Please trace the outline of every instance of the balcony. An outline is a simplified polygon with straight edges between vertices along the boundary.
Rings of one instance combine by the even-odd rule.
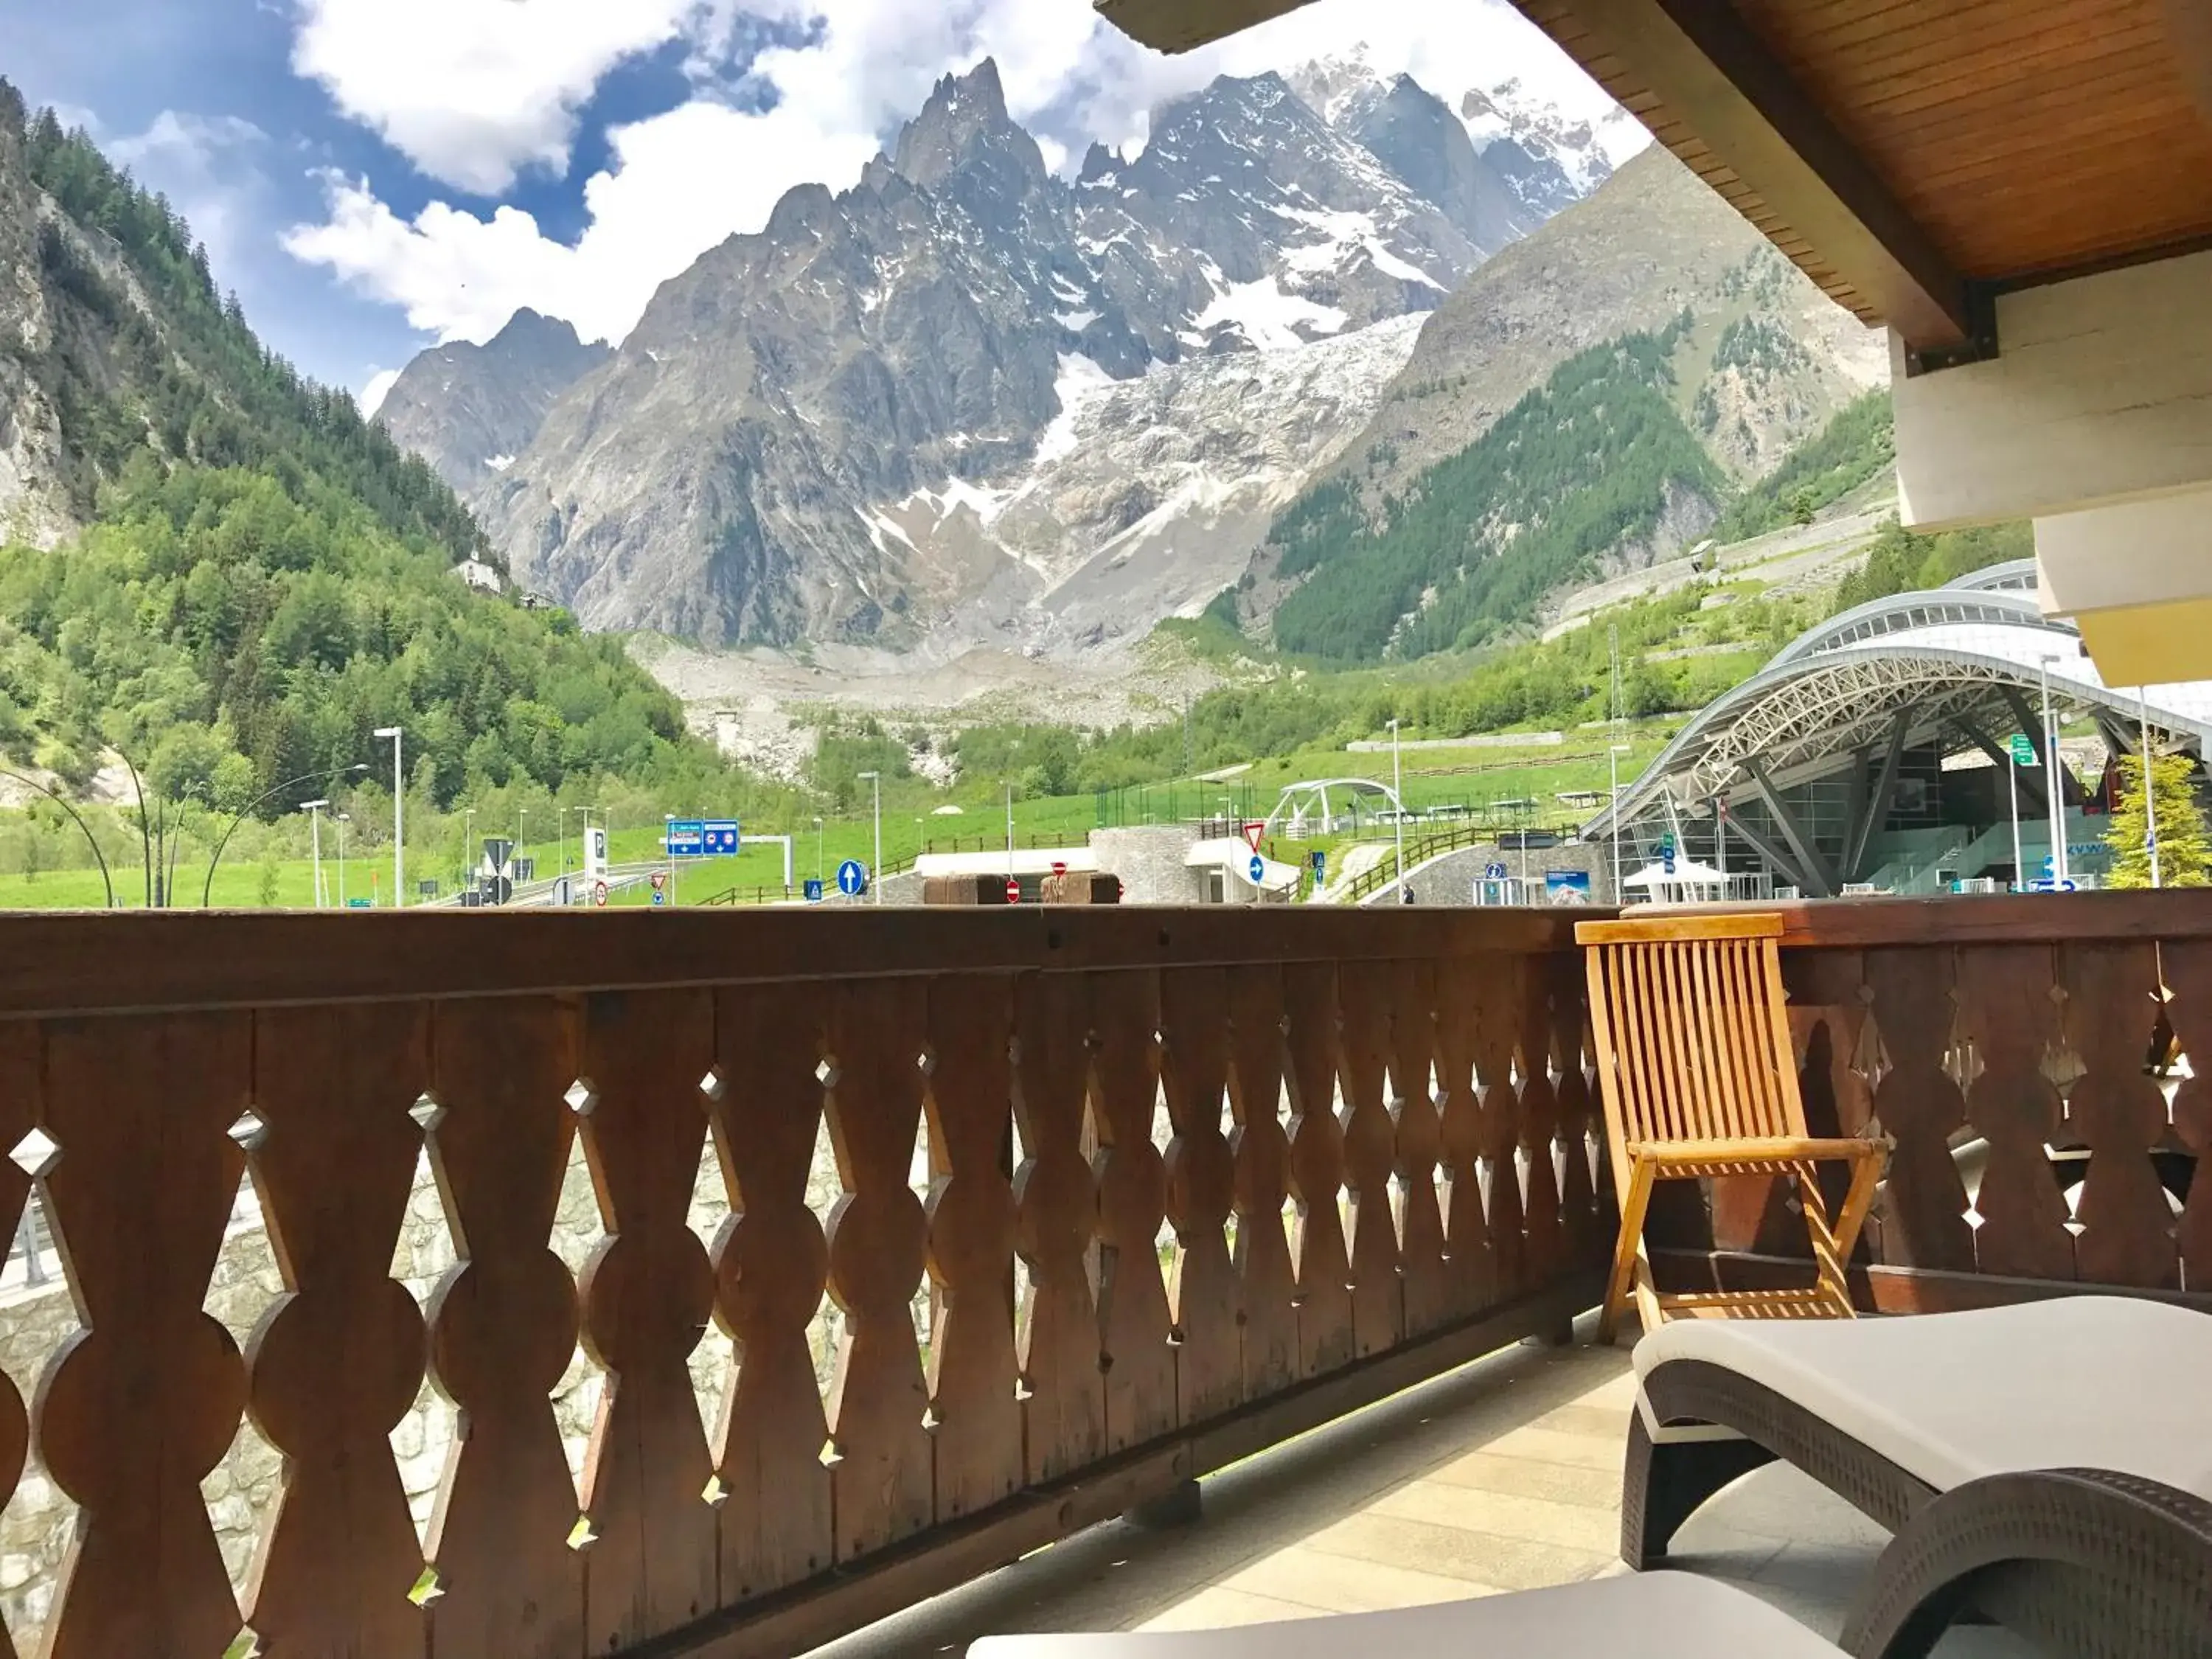
[[[0,1285],[0,1609],[19,1653],[216,1659],[228,1653],[546,1656],[900,1652],[1042,1615],[1112,1624],[1267,1613],[1302,1549],[1352,1563],[1339,1530],[1471,1459],[1548,1443],[1583,1531],[1566,1540],[1484,1520],[1449,1560],[1361,1574],[1380,1595],[1535,1583],[1602,1568],[1626,1352],[1535,1347],[1595,1303],[1612,1231],[1571,911],[1076,910],[365,917],[143,915],[0,918],[0,1208],[26,1251]],[[1881,1127],[1897,1148],[1855,1281],[1863,1308],[1909,1312],[2113,1285],[2212,1305],[2212,1200],[2188,1182],[2212,1124],[2182,1054],[2212,1022],[2212,902],[2166,893],[1792,907],[1785,961],[1816,1133]],[[1771,1284],[1802,1272],[1764,1183],[1727,1183],[1663,1220],[1662,1267],[1684,1282]],[[1218,1470],[1210,1517],[1183,1535],[1086,1528],[1176,1512]],[[1017,1561],[956,1605],[928,1599]],[[1092,1578],[1130,1587],[1109,1609]]]

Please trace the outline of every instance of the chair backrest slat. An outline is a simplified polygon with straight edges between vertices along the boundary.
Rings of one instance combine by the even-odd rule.
[[[1780,971],[1780,916],[1764,913],[1642,918],[1578,924],[1576,938],[1586,951],[1601,1088],[1618,1183],[1627,1181],[1626,1145],[1804,1135],[1805,1124]]]

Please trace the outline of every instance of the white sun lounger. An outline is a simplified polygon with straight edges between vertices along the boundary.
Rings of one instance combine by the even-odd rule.
[[[1840,1650],[1756,1597],[1723,1583],[1686,1573],[1659,1572],[1385,1612],[1347,1614],[1208,1631],[1078,1635],[1043,1634],[988,1638],[969,1647],[969,1659],[1839,1659]]]

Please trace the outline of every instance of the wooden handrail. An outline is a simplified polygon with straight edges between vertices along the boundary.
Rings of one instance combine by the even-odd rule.
[[[19,1484],[25,1420],[46,1465],[38,1503],[78,1505],[76,1547],[58,1579],[0,1593],[18,1652],[216,1659],[247,1625],[270,1650],[510,1659],[797,1652],[1352,1407],[1565,1318],[1595,1297],[1610,1224],[1593,1181],[1583,978],[1564,914],[1123,909],[1047,909],[76,915],[0,916],[0,1227],[11,1231],[35,1184],[85,1330],[59,1322],[28,1401],[0,1377],[0,1499]],[[252,1574],[234,1582],[201,1487],[240,1436],[286,1475],[258,1489]],[[428,1539],[410,1522],[392,1431],[425,1411],[453,1449],[419,1492]],[[576,1479],[550,1395],[580,1364],[602,1379]],[[425,1215],[456,1261],[419,1301],[392,1277]],[[264,1228],[282,1295],[231,1260],[237,1230]],[[710,1321],[728,1338],[703,1416],[693,1378]]]

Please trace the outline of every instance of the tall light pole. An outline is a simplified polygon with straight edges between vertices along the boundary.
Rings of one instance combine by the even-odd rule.
[[[345,908],[347,900],[345,879],[345,839],[346,827],[349,821],[349,815],[342,812],[333,813],[334,821],[337,827],[337,908]]]
[[[824,881],[823,818],[817,815],[812,819],[817,836],[817,882],[818,886]]]
[[[464,854],[463,864],[465,888],[472,882],[476,871],[473,829],[473,821],[477,810],[471,806],[464,809],[465,821]]]
[[[2020,763],[2008,747],[2003,761],[2007,773],[2008,800],[2014,858],[2014,877],[2010,888],[2015,892],[2023,890],[2025,874],[2020,833],[2016,776]]]
[[[1400,720],[1394,717],[1388,723],[1392,742],[1394,814],[1397,878],[1402,889],[1406,881],[1403,837],[1405,811],[1402,792],[1400,740]]]
[[[320,812],[331,804],[327,799],[318,799],[300,804],[299,810],[307,813],[311,818],[311,841],[314,907],[318,911],[325,907],[325,893],[319,854],[319,831]]]
[[[2064,824],[2063,774],[2058,750],[2058,739],[2051,703],[2049,674],[2050,665],[2059,658],[2046,653],[2039,658],[2040,667],[2045,754],[2046,760],[2045,791],[2051,823],[2052,878],[2061,891],[2069,876]]]
[[[376,738],[392,740],[393,746],[393,868],[395,908],[404,908],[406,902],[404,871],[404,774],[402,756],[404,728],[395,726],[374,730]]]
[[[2142,760],[2142,787],[2146,816],[2145,843],[2148,859],[2151,887],[2154,890],[2162,885],[2156,823],[2154,792],[2153,788],[2153,752],[2148,716],[2147,688],[2139,687],[2139,728]]]
[[[524,830],[526,818],[526,808],[517,805],[517,827],[515,858],[519,861],[523,855],[525,848]]]
[[[870,887],[872,902],[879,906],[881,902],[882,857],[881,808],[880,787],[881,779],[879,771],[871,770],[858,774],[859,780],[871,782],[873,787],[873,851],[874,863]]]
[[[1613,878],[1613,903],[1620,906],[1623,902],[1620,842],[1622,829],[1619,813],[1620,793],[1619,773],[1620,755],[1628,750],[1628,745],[1616,741],[1610,745],[1608,756],[1611,775],[1611,862]]]

